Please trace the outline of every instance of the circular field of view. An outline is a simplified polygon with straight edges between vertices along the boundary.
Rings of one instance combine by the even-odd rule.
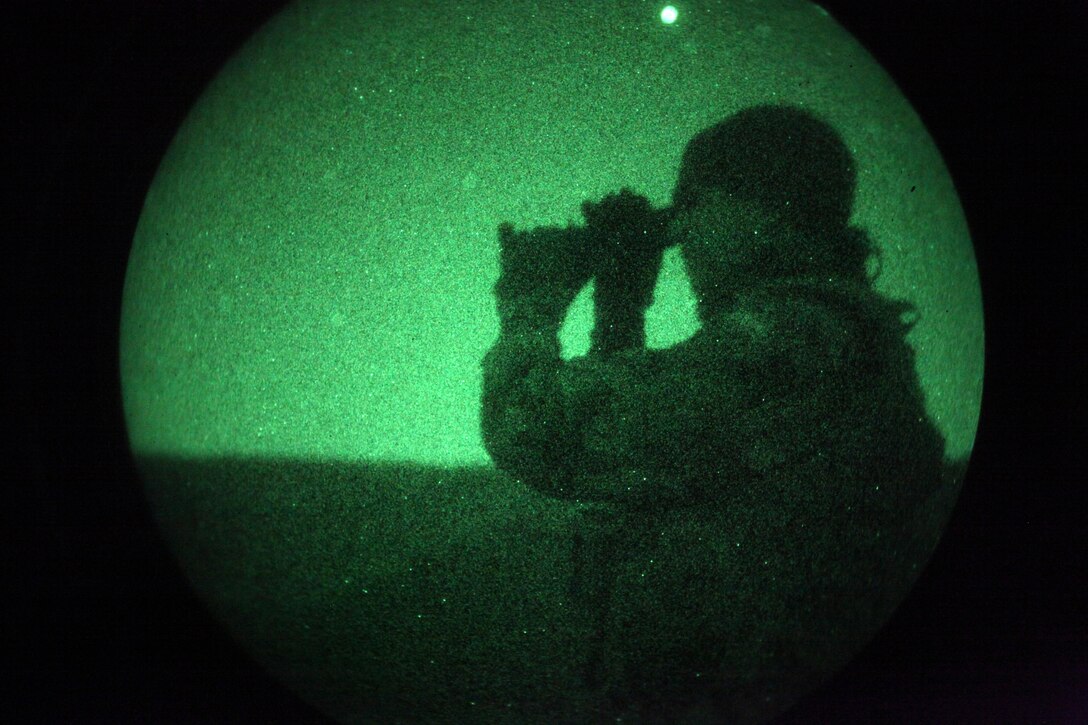
[[[800,1],[587,4],[315,1],[292,4],[251,39],[216,77],[181,127],[149,190],[130,256],[121,324],[122,383],[131,444],[164,534],[207,605],[264,666],[332,717],[346,722],[427,721],[760,721],[780,712],[848,661],[891,615],[933,552],[956,499],[978,422],[983,370],[982,305],[972,245],[952,180],[919,117],[869,54],[820,7]]]

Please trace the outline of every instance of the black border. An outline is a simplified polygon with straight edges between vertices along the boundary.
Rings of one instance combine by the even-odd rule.
[[[183,0],[159,3],[118,0],[108,3],[44,2],[10,24],[6,64],[15,129],[7,132],[16,210],[4,288],[13,295],[8,384],[19,476],[10,479],[6,530],[16,535],[6,558],[11,588],[8,647],[17,696],[3,703],[17,721],[322,722],[321,716],[262,672],[199,605],[160,540],[146,510],[125,440],[116,360],[118,312],[127,251],[147,186],[179,122],[224,60],[284,2]],[[1085,425],[1073,401],[1086,365],[1078,290],[1085,277],[1074,224],[1084,187],[1073,157],[1082,137],[1085,7],[1075,2],[871,2],[846,0],[823,3],[886,67],[916,107],[944,154],[968,214],[983,283],[987,331],[987,364],[983,419],[965,489],[941,547],[912,594],[872,645],[822,690],[804,699],[785,722],[1088,722],[1088,635],[1082,595],[1088,590],[1079,532],[1085,509],[1078,485]]]

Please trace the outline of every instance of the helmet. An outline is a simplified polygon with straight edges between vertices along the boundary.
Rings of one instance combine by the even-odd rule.
[[[839,135],[830,125],[803,109],[777,105],[762,105],[746,109],[697,134],[686,146],[673,199],[676,209],[693,206],[707,188],[717,188],[744,202],[755,203],[761,208],[773,210],[799,230],[819,234],[842,229],[848,224],[856,182],[856,171],[852,156]]]

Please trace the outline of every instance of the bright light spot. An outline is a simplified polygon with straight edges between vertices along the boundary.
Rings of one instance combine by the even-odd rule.
[[[676,20],[678,16],[678,11],[676,7],[671,5],[668,5],[661,10],[660,17],[661,21],[666,24],[673,24]]]

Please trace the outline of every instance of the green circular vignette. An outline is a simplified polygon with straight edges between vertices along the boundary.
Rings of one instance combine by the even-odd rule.
[[[974,439],[981,394],[983,359],[981,295],[970,238],[953,184],[929,135],[907,101],[865,50],[820,7],[799,1],[587,4],[456,2],[398,3],[333,0],[292,4],[259,32],[223,69],[183,123],[148,192],[129,261],[121,325],[122,382],[130,439],[163,531],[205,602],[265,667],[339,720],[585,721],[623,707],[585,682],[579,665],[596,633],[569,596],[572,550],[587,519],[584,504],[539,496],[493,466],[480,435],[481,361],[500,333],[493,289],[500,272],[498,225],[510,221],[520,229],[580,223],[580,205],[628,186],[660,208],[670,205],[685,147],[696,134],[749,107],[770,104],[797,107],[833,126],[854,159],[857,180],[850,222],[872,237],[879,293],[914,304],[916,321],[908,336],[929,417],[945,439],[945,459],[962,473]],[[781,582],[798,580],[789,546],[835,546],[819,535],[772,543],[759,527],[767,514],[737,506],[713,521],[670,512],[616,571],[614,628],[628,627],[644,657],[681,660],[671,619],[706,616],[706,680],[741,681],[731,702],[688,701],[685,717],[712,720],[720,710],[753,722],[774,715],[857,652],[891,610],[863,602],[836,620],[805,621],[805,599]],[[679,252],[667,250],[646,320],[647,347],[667,350],[699,330],[696,301]],[[956,496],[955,486],[916,521],[920,553],[877,599],[899,602],[939,537]],[[589,350],[593,302],[588,288],[576,297],[559,334],[564,360]],[[838,643],[805,660],[788,643],[818,624]],[[614,658],[637,670],[638,656],[614,642]],[[752,642],[722,648],[739,631]]]

